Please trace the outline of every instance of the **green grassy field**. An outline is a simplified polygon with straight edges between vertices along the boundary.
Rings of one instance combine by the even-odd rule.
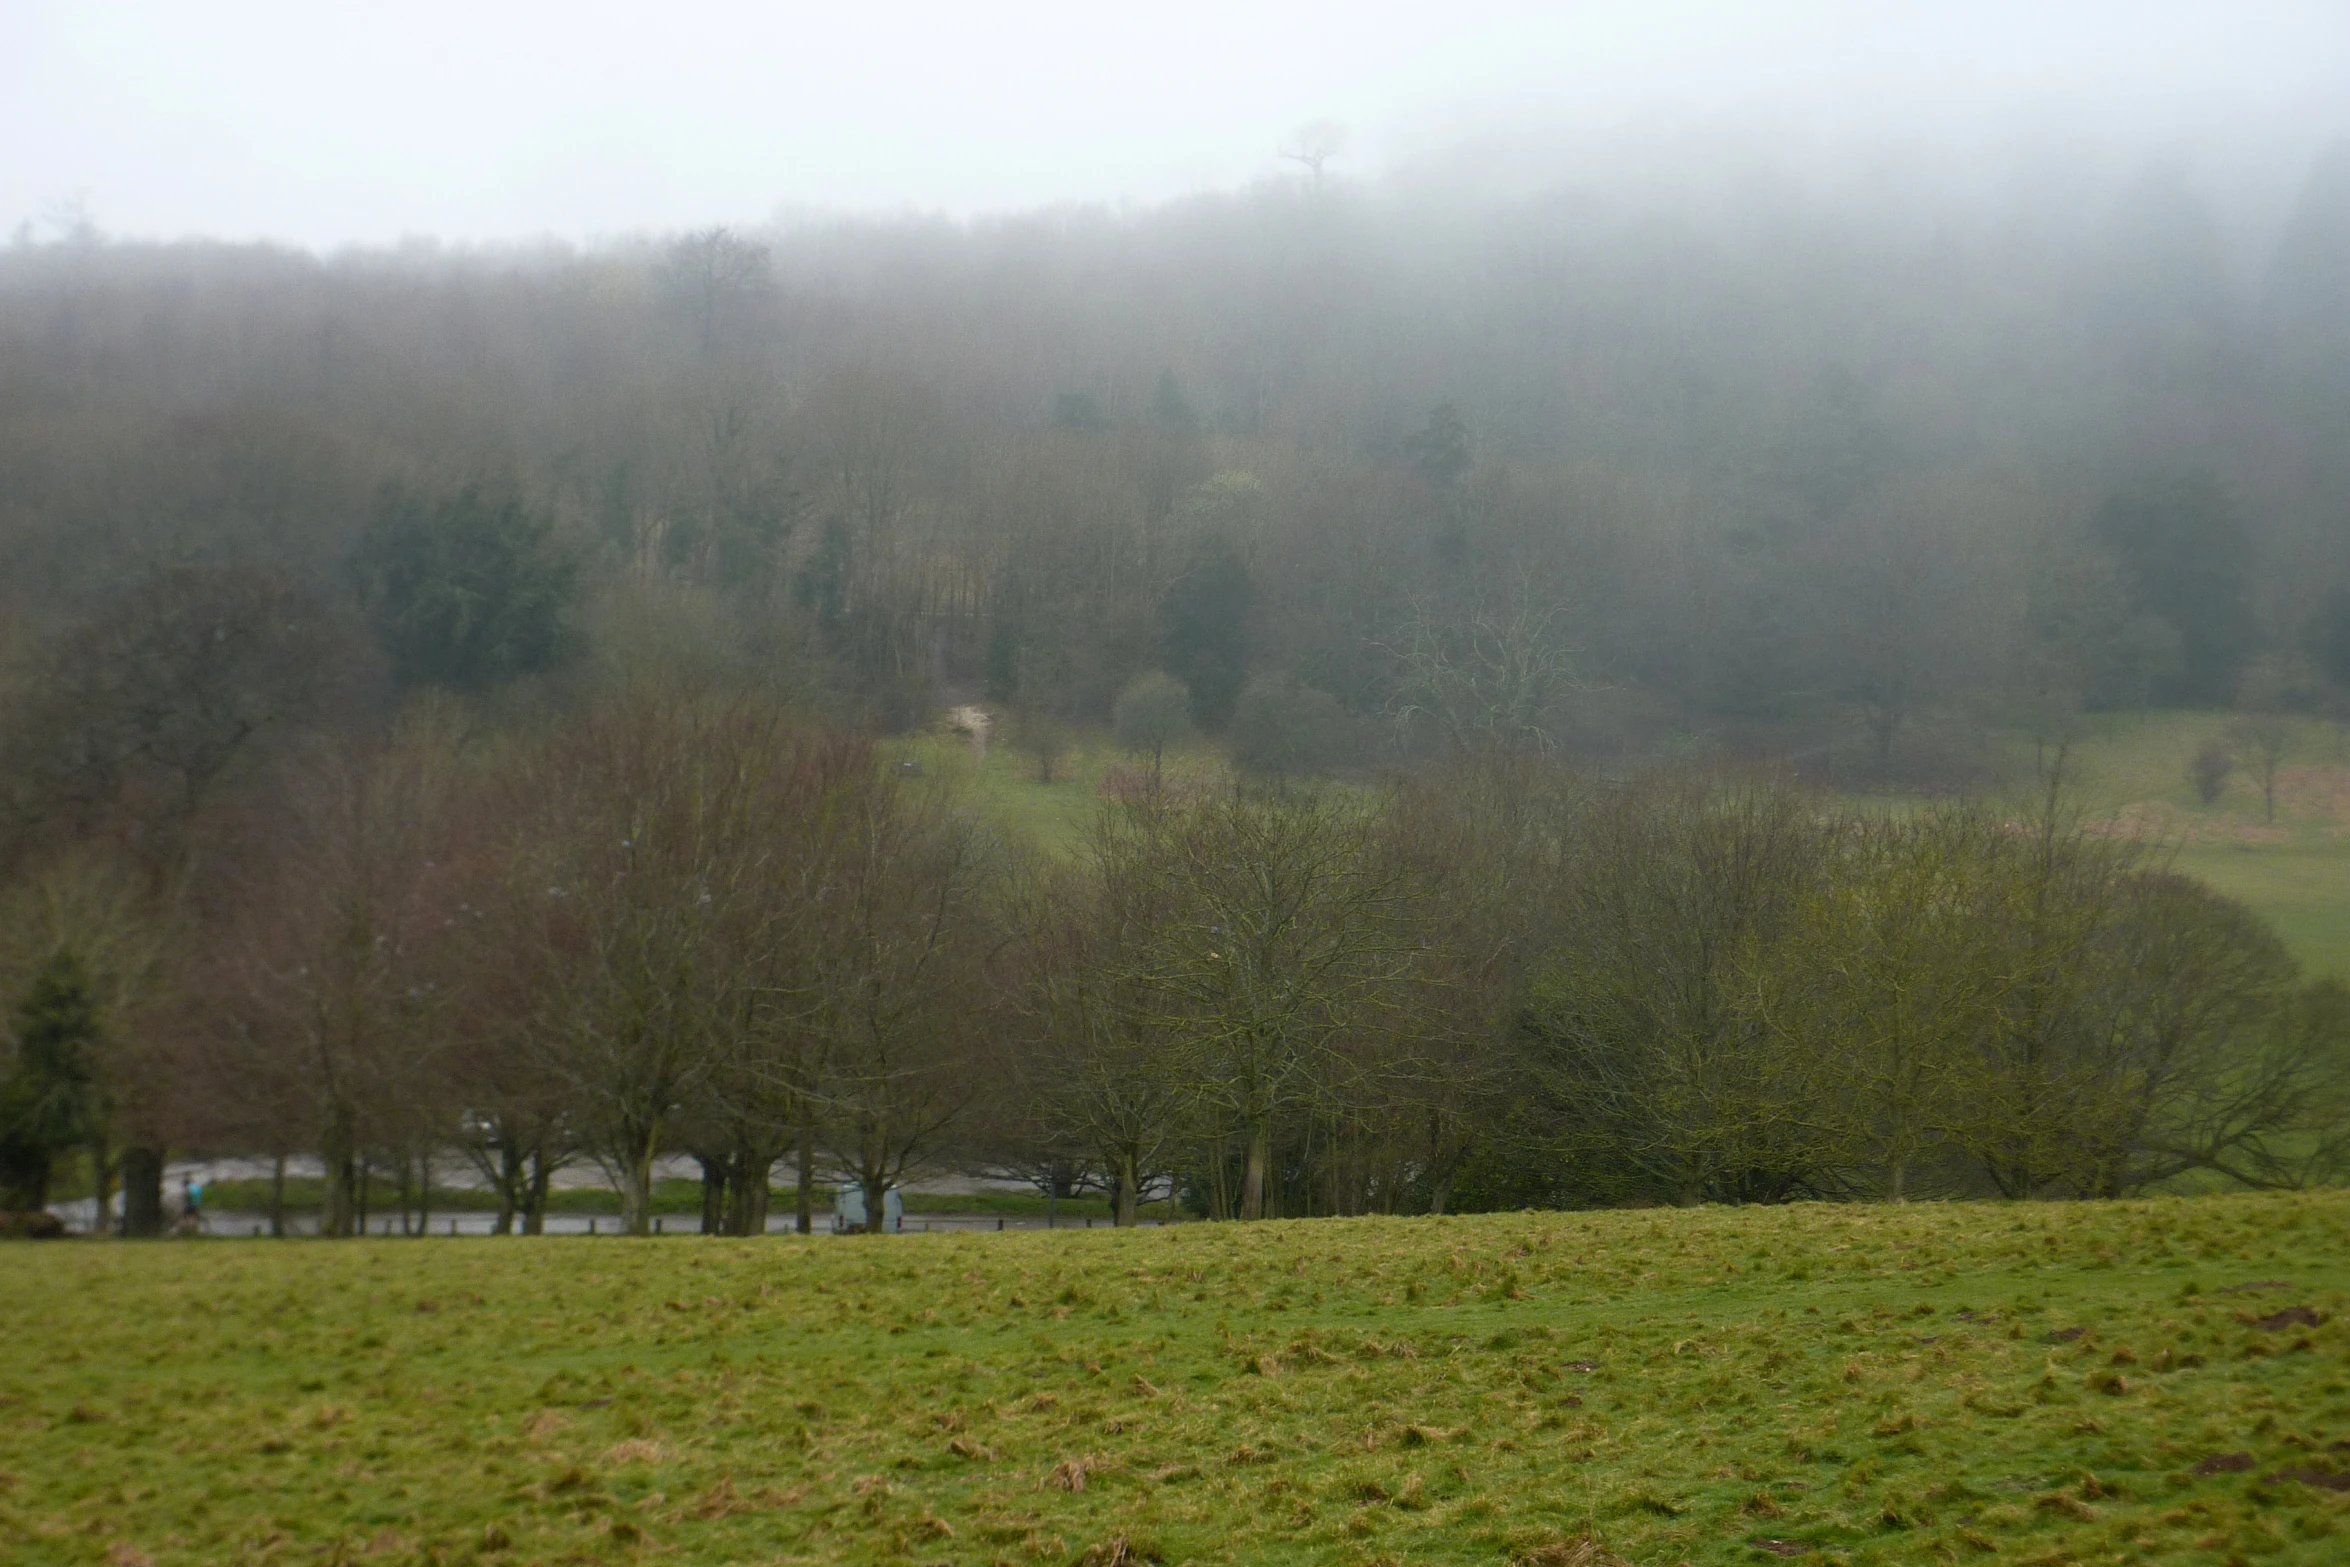
[[[2241,900],[2266,917],[2310,972],[2350,981],[2350,842],[2331,844],[2181,848],[2176,859],[2179,868],[2207,882],[2218,891]]]
[[[1761,1562],[2338,1562],[2350,1557],[2349,1194],[2087,1205],[1824,1206],[1187,1226],[1161,1231],[795,1240],[55,1243],[0,1251],[0,1558],[13,1564],[562,1561],[1592,1563]]]
[[[2224,739],[2242,715],[2213,711],[2160,711],[2095,715],[2070,757],[2081,786],[2095,797],[2115,803],[2154,800],[2192,811],[2205,819],[2251,826],[2265,823],[2264,805],[2256,779],[2241,767],[2230,776],[2220,797],[2210,808],[2200,805],[2187,773],[2194,752],[2212,739]],[[2341,728],[2327,719],[2287,719],[2292,741],[2283,765],[2305,779],[2315,770],[2338,771],[2350,767],[2350,744]],[[2308,824],[2315,812],[2309,797],[2280,795],[2280,825]]]
[[[1146,766],[1121,752],[1098,730],[1075,731],[1070,751],[1055,761],[1052,781],[1040,782],[1036,762],[1000,738],[981,753],[963,736],[937,731],[893,743],[893,755],[920,762],[928,774],[967,779],[978,806],[1049,853],[1074,852],[1084,841],[1102,809],[1104,775],[1113,768]],[[1228,766],[1219,752],[1205,744],[1170,753],[1162,762],[1169,777],[1181,781],[1228,777]]]
[[[2096,812],[2127,823],[2175,855],[2178,867],[2252,907],[2270,920],[2310,972],[2350,980],[2350,755],[2340,726],[2311,718],[2291,723],[2292,742],[2278,780],[2276,817],[2271,823],[2256,775],[2241,767],[2230,776],[2219,798],[2207,807],[2198,799],[2188,777],[2188,763],[2200,746],[2224,735],[2235,718],[2218,712],[2104,716],[2075,748],[2071,761],[2084,801]]]
[[[2066,771],[2074,801],[2093,820],[2147,843],[2161,857],[2267,918],[2309,973],[2350,981],[2350,732],[2326,719],[2286,720],[2290,743],[2279,773],[2273,822],[2257,774],[2242,765],[2229,775],[2219,796],[2208,805],[2200,800],[2189,776],[2190,761],[2204,744],[2225,738],[2242,715],[2202,710],[2093,715],[2067,754]],[[2035,748],[2013,735],[1999,747],[2011,788],[2024,790],[2035,776]],[[1922,803],[1922,797],[1859,796],[1862,803],[1901,810]]]

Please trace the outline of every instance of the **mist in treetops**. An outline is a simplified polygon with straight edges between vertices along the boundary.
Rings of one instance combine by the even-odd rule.
[[[161,571],[254,572],[364,656],[372,701],[424,685],[479,691],[525,675],[580,683],[658,659],[768,671],[889,732],[970,698],[1106,725],[1119,690],[1147,669],[1185,681],[1200,725],[1220,732],[1251,677],[1284,681],[1361,724],[1361,761],[1425,748],[1462,717],[1415,683],[1434,649],[1521,670],[1508,721],[1594,760],[1690,749],[1787,758],[1838,782],[1960,783],[1980,774],[1986,725],[2058,727],[2082,709],[2335,700],[2350,666],[2350,147],[2273,145],[2259,158],[2049,139],[1963,160],[1918,147],[1468,146],[1360,180],[1317,154],[1247,188],[1137,208],[721,225],[589,246],[344,249],[114,241],[86,226],[21,237],[0,256],[0,636],[16,661]]]

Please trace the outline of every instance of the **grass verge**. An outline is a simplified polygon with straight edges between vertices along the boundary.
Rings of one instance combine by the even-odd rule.
[[[837,1240],[62,1243],[0,1250],[0,1557],[14,1563],[702,1561],[991,1562],[1569,1562],[1592,1539],[1629,1562],[2340,1561],[2350,1554],[2350,1193],[2057,1206],[1937,1205],[1546,1214]]]

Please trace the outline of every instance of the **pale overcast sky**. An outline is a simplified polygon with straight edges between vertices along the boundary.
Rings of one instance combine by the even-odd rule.
[[[1355,174],[1469,128],[1512,122],[1619,125],[1631,116],[1796,113],[1854,124],[1874,115],[1951,127],[2057,112],[2096,126],[2232,125],[2338,134],[2350,126],[2350,0],[2008,0],[1494,4],[1469,0],[1123,3],[676,0],[627,6],[582,0],[270,0],[0,0],[0,230],[60,213],[77,197],[106,232],[143,237],[267,237],[321,247],[425,235],[464,240],[608,234],[769,217],[780,209],[993,211],[1063,201],[1145,202],[1272,174],[1285,131],[1322,117],[1348,125]]]

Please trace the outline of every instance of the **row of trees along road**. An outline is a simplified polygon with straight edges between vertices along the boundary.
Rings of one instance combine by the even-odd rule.
[[[2271,933],[2239,907],[2067,819],[2057,790],[2031,808],[1858,813],[1774,780],[1669,772],[1611,781],[1495,749],[1374,788],[1283,783],[1191,789],[1136,772],[1077,854],[1051,861],[987,828],[949,776],[914,774],[800,706],[756,693],[637,684],[522,730],[483,728],[456,702],[421,701],[384,735],[305,746],[271,764],[267,826],[206,875],[202,920],[162,915],[139,877],[140,834],[52,858],[14,884],[0,1168],[12,1203],[37,1205],[63,1160],[121,1168],[145,1217],[164,1145],[324,1163],[324,1230],[347,1235],[369,1170],[429,1191],[431,1165],[464,1157],[502,1194],[501,1227],[536,1228],[556,1169],[591,1159],[622,1191],[626,1229],[647,1230],[655,1160],[683,1152],[701,1161],[711,1229],[760,1233],[778,1166],[795,1175],[802,1228],[819,1175],[861,1183],[869,1200],[926,1169],[1019,1171],[1111,1192],[1122,1224],[1162,1180],[1210,1217],[1657,1201],[2120,1195],[2181,1178],[2275,1187],[2338,1177],[2350,1155],[2350,997],[2303,979]]]

